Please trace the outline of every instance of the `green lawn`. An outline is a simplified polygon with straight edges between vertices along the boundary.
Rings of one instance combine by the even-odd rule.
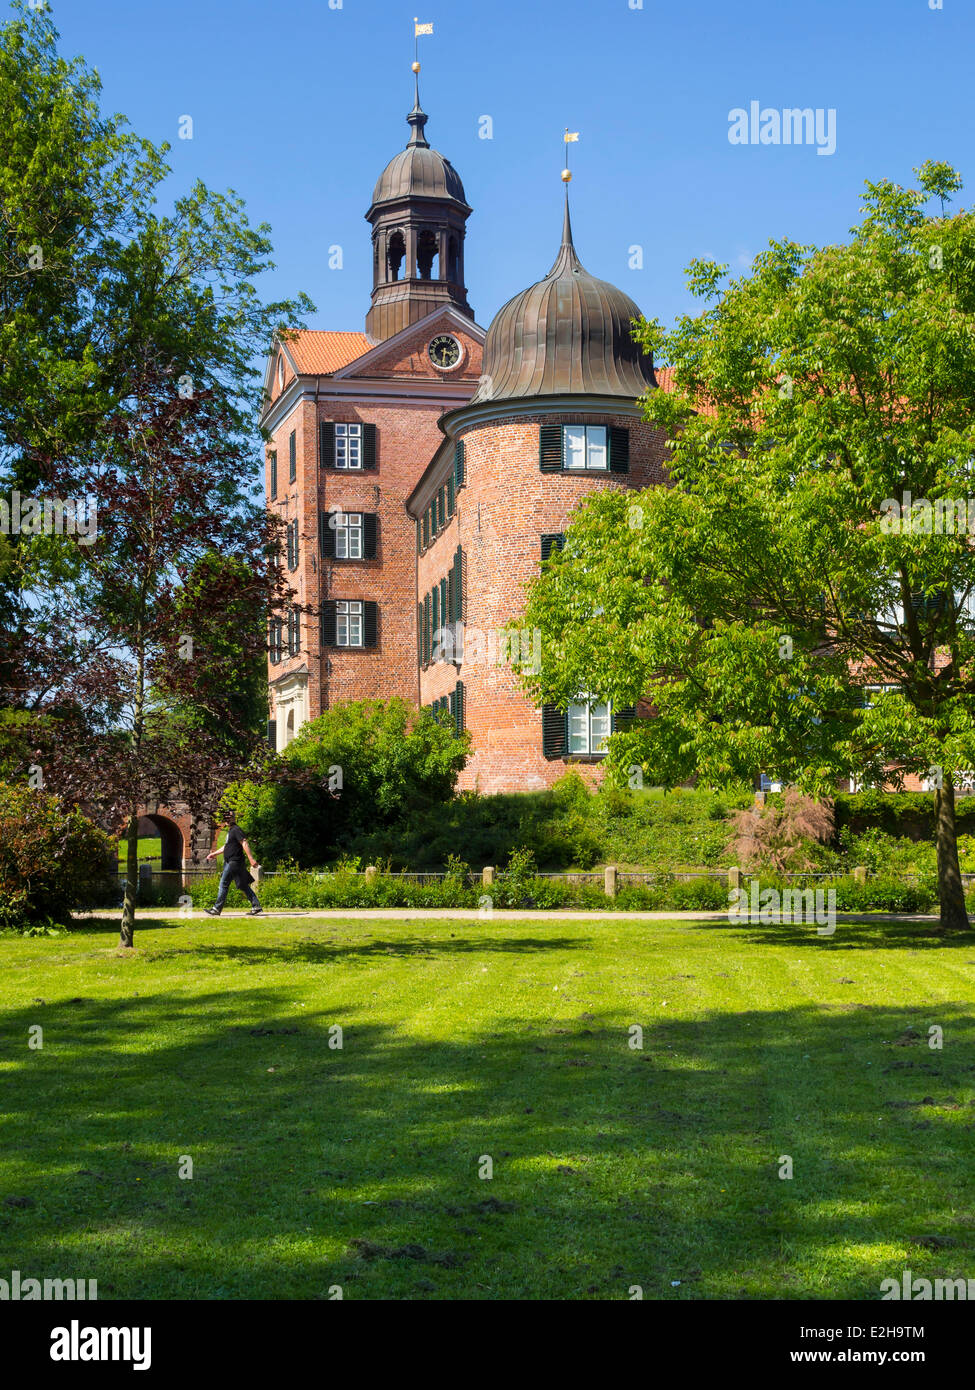
[[[349,1298],[623,1298],[638,1284],[647,1298],[878,1298],[880,1280],[909,1268],[917,1275],[975,1277],[975,935],[941,946],[919,925],[838,926],[835,939],[794,927],[734,928],[722,923],[521,922],[504,918],[433,924],[148,916],[141,920],[134,957],[115,955],[115,923],[92,923],[64,938],[0,938],[3,1002],[0,1024],[0,1275],[97,1278],[100,1298],[325,1298],[334,1284]],[[626,1045],[631,1024],[645,1029],[642,1052]],[[28,1049],[28,1028],[43,1025],[44,1049]],[[943,1051],[928,1047],[929,1025],[944,1028]],[[193,1180],[178,1178],[180,1155],[192,1156]],[[778,1178],[780,1155],[792,1156],[794,1178]],[[481,1155],[493,1158],[494,1178],[478,1178]],[[330,1026],[344,1029],[344,1048],[329,1048]]]

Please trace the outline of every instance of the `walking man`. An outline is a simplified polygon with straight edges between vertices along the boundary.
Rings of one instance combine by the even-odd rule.
[[[247,916],[262,915],[263,910],[251,887],[253,879],[244,866],[244,853],[253,869],[257,865],[247,840],[231,814],[218,824],[218,829],[226,829],[226,839],[221,849],[214,849],[205,857],[209,860],[222,853],[224,857],[224,864],[220,880],[217,897],[214,906],[205,910],[208,915],[219,916],[223,907],[232,881],[241,890],[251,903],[251,909]]]

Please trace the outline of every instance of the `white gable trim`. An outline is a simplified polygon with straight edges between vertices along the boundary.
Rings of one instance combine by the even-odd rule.
[[[380,343],[333,374],[332,380],[338,381],[352,376],[382,358],[399,342],[404,342],[420,329],[431,329],[439,321],[448,321],[458,329],[463,331],[482,344],[486,336],[486,330],[464,315],[452,305],[445,305],[436,309],[423,318],[409,325],[398,333]]]

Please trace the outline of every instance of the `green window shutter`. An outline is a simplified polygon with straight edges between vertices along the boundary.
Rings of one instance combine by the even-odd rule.
[[[454,461],[454,478],[455,490],[459,489],[465,485],[466,477],[465,443],[463,439],[455,440]]]
[[[416,547],[418,555],[422,553],[422,527],[420,519],[416,518]]]
[[[446,500],[446,491],[445,487],[441,487],[438,492],[437,499],[439,522],[439,529],[443,529],[446,524],[447,517]]]
[[[440,620],[440,588],[437,584],[432,591],[431,610],[431,617],[433,645],[432,649],[435,653],[438,644],[437,639],[437,635],[441,625]]]
[[[375,471],[378,466],[378,453],[377,428],[375,424],[365,423],[362,429],[362,467],[364,471]]]
[[[626,427],[610,426],[608,432],[609,454],[609,470],[614,473],[629,473],[629,431]]]
[[[322,510],[319,514],[319,539],[320,557],[325,558],[334,558],[336,549],[335,540],[335,530],[329,523],[331,514]]]
[[[291,431],[289,437],[289,481],[294,482],[296,478],[296,431]]]
[[[277,494],[277,455],[276,451],[271,451],[269,455],[270,472],[269,495],[272,500],[276,498]]]
[[[424,595],[423,606],[424,613],[423,624],[423,663],[425,666],[430,664],[430,594]]]
[[[364,601],[363,606],[363,645],[367,648],[376,648],[378,641],[378,604],[373,601]]]
[[[464,553],[459,545],[454,554],[451,577],[452,582],[453,598],[452,620],[458,622],[464,621],[466,614],[465,571]]]
[[[440,595],[440,618],[441,626],[445,627],[452,619],[450,615],[449,604],[449,586],[448,579],[445,578],[440,581],[439,587]]]
[[[430,528],[429,524],[430,518],[429,509],[424,511],[422,519],[422,539],[423,547],[426,548],[430,542]]]
[[[321,421],[319,431],[320,466],[324,468],[333,468],[335,461],[335,446],[334,425],[333,421]]]
[[[543,755],[547,758],[561,758],[566,756],[568,745],[568,716],[566,711],[560,710],[555,704],[543,704],[542,709],[542,743]]]
[[[614,732],[632,727],[633,722],[636,718],[637,712],[636,706],[627,706],[621,708],[617,711],[613,711],[612,722],[612,728]]]
[[[563,466],[563,431],[561,425],[542,424],[540,428],[539,437],[539,463],[540,471],[547,472],[556,472],[561,470]]]
[[[327,599],[322,605],[321,620],[321,634],[322,646],[328,648],[334,648],[337,644],[336,601]]]
[[[268,746],[272,751],[276,750],[276,721],[270,720],[267,723],[267,742]]]
[[[365,513],[362,517],[363,537],[363,559],[376,559],[378,552],[378,515]]]
[[[455,733],[459,736],[464,732],[465,724],[465,695],[463,682],[457,682],[455,687],[452,712],[454,717]]]
[[[565,543],[565,537],[564,533],[551,533],[541,535],[541,559],[543,562],[548,560],[554,550],[563,551]]]
[[[452,474],[448,477],[446,487],[447,509],[447,513],[448,519],[454,515],[456,503],[456,492],[454,476]]]

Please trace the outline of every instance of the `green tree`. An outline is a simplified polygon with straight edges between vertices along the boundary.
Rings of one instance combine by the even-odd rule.
[[[40,767],[46,785],[114,827],[127,820],[129,849],[121,944],[131,947],[134,927],[138,807],[148,794],[163,795],[174,786],[205,809],[259,754],[251,690],[227,681],[221,623],[229,625],[250,674],[263,646],[266,615],[287,598],[274,525],[264,514],[253,453],[263,389],[258,364],[273,336],[312,307],[306,297],[266,304],[253,281],[272,267],[268,226],[251,227],[240,198],[197,185],[163,214],[154,205],[167,170],[165,153],[129,135],[120,119],[99,116],[99,81],[81,59],[62,61],[51,19],[16,6],[17,18],[0,30],[0,209],[4,259],[0,271],[0,460],[5,484],[59,499],[85,499],[92,533],[83,540],[34,534],[0,554],[8,599],[0,680],[5,704],[31,718],[0,721],[14,744],[1,750],[4,766]],[[193,576],[213,553],[248,570],[248,621],[234,628],[233,604],[218,582],[193,588]],[[194,710],[207,712],[188,740],[184,723],[151,718],[154,689],[185,696],[190,683]],[[182,640],[200,631],[191,679]]]
[[[565,704],[582,688],[626,706],[646,696],[653,714],[611,740],[609,765],[624,781],[636,770],[673,786],[693,776],[717,786],[767,773],[821,798],[849,776],[873,785],[915,774],[934,783],[942,930],[968,926],[957,855],[954,790],[961,772],[975,767],[975,551],[967,524],[937,527],[937,510],[959,517],[958,502],[971,506],[975,468],[975,216],[926,214],[932,195],[946,203],[961,183],[950,167],[928,163],[919,172],[919,188],[867,184],[863,214],[848,243],[819,249],[773,241],[747,274],[723,287],[725,267],[699,262],[690,266],[690,285],[707,306],[670,329],[643,322],[638,338],[674,369],[675,390],[650,392],[645,414],[671,438],[671,485],[635,494],[599,493],[579,510],[563,553],[552,558],[531,591],[525,621],[543,628],[543,672],[525,681],[537,698]]]
[[[262,862],[272,864],[292,860],[303,867],[318,867],[329,860],[358,833],[409,822],[438,804],[449,802],[469,750],[469,738],[403,699],[364,701],[338,705],[304,725],[279,758],[275,782],[244,781],[229,788],[223,801],[258,847]]]

